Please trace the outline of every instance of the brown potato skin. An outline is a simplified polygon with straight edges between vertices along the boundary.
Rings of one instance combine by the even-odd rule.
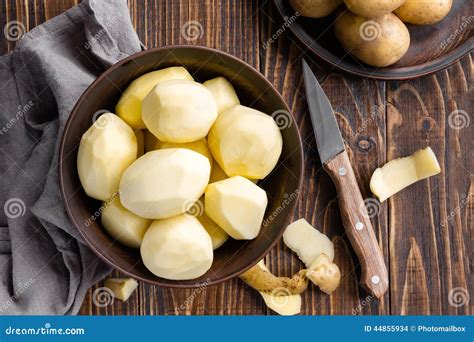
[[[343,3],[343,0],[290,0],[290,4],[295,11],[299,12],[302,16],[314,18],[319,18],[327,16],[333,12],[339,5]]]
[[[374,18],[390,13],[402,5],[406,0],[344,0],[346,5],[350,11],[355,14],[369,18]]]
[[[405,54],[409,47],[410,41],[410,37],[408,29],[398,17],[391,13],[385,15],[381,17],[371,19],[354,14],[349,11],[345,11],[338,19],[335,24],[335,35],[343,46],[345,50],[362,61],[370,65],[377,67],[382,67],[390,65],[396,62]]]
[[[394,11],[394,12],[403,22],[418,25],[424,25],[433,24],[440,21],[450,12],[452,5],[452,0],[406,0],[403,5]]]

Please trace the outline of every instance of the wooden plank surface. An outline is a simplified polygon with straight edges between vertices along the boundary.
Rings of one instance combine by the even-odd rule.
[[[459,306],[455,303],[456,295],[472,294],[472,235],[472,213],[473,169],[472,126],[462,127],[453,120],[456,113],[472,118],[473,92],[473,56],[467,56],[446,70],[415,80],[399,82],[387,82],[363,79],[339,72],[301,48],[287,31],[271,43],[270,39],[281,27],[281,22],[270,0],[215,0],[151,1],[129,0],[132,22],[144,44],[148,47],[176,44],[195,44],[213,47],[230,53],[259,69],[280,91],[291,108],[302,134],[305,156],[305,180],[293,218],[304,217],[333,239],[336,247],[336,261],[342,272],[342,286],[330,297],[311,287],[303,296],[303,314],[473,314],[472,302]],[[360,274],[357,261],[342,227],[335,190],[330,178],[321,168],[304,97],[301,69],[302,56],[312,63],[312,67],[333,105],[364,197],[373,212],[372,221],[389,269],[391,290],[380,300],[374,299],[357,285]],[[271,314],[258,294],[235,278],[223,284],[198,290],[171,290],[142,284],[126,303],[118,301],[104,308],[93,304],[92,293],[104,284],[98,284],[88,292],[80,314],[122,314],[145,315],[180,314]],[[368,185],[373,170],[388,160],[410,154],[415,150],[430,145],[437,155],[443,170],[442,174],[415,184],[381,205],[372,198]],[[73,0],[9,0],[0,2],[1,27],[14,20],[22,22],[28,30],[76,4]],[[280,275],[291,275],[303,265],[280,241],[266,259],[272,271]],[[202,24],[202,35],[197,40],[187,41],[181,32],[183,26],[192,19]],[[14,49],[14,42],[3,39],[1,46],[2,54]]]

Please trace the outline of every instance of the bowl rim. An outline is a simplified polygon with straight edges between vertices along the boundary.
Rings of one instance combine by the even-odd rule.
[[[177,45],[167,45],[148,49],[138,52],[127,57],[110,66],[90,84],[77,100],[67,120],[60,138],[59,155],[59,177],[61,197],[68,216],[75,229],[77,229],[89,248],[102,260],[108,265],[124,274],[142,282],[169,288],[179,288],[183,289],[198,288],[204,283],[198,282],[191,284],[182,284],[177,281],[170,283],[164,283],[160,282],[160,277],[156,276],[157,281],[144,278],[115,264],[91,244],[85,234],[80,228],[73,215],[66,194],[64,168],[65,143],[74,119],[77,115],[79,107],[88,97],[97,84],[107,78],[109,74],[117,69],[121,66],[137,58],[147,54],[174,49],[195,49],[215,53],[223,56],[243,65],[253,71],[257,77],[265,83],[269,89],[273,91],[283,104],[286,111],[291,114],[294,120],[291,110],[281,94],[269,80],[265,76],[252,66],[246,62],[234,56],[229,53],[205,46],[195,45],[187,45],[179,44]],[[286,217],[284,224],[284,228],[280,229],[275,239],[271,241],[267,248],[244,267],[224,277],[204,281],[207,286],[219,284],[238,276],[257,264],[261,260],[269,253],[281,238],[291,218],[291,214]],[[298,199],[300,195],[304,176],[304,159],[303,144],[300,131],[298,125],[293,125],[296,129],[300,158],[300,169],[297,190],[297,197],[290,206],[290,213],[294,211]]]
[[[338,63],[334,60],[332,53],[328,52],[324,46],[315,41],[310,45],[306,39],[308,34],[305,30],[296,28],[292,25],[289,26],[290,31],[304,47],[333,67],[353,75],[361,77],[365,77],[377,80],[389,81],[394,80],[408,80],[429,75],[445,69],[449,67],[472,51],[472,45],[474,41],[474,37],[471,37],[450,51],[432,60],[422,63],[414,65],[394,67],[390,68],[384,67],[379,68],[371,67],[375,70],[368,71],[349,65]],[[284,18],[287,14],[278,0],[272,0],[281,18]]]

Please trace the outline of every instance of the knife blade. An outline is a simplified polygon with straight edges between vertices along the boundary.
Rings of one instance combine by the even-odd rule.
[[[318,151],[324,168],[335,184],[343,223],[346,232],[359,260],[361,267],[361,285],[378,298],[384,295],[388,287],[388,275],[382,252],[377,240],[348,155],[330,102],[309,66],[303,58],[303,74],[307,101]]]

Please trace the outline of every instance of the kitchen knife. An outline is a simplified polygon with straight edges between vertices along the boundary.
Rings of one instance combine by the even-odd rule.
[[[360,262],[362,273],[360,283],[379,299],[386,292],[388,285],[388,277],[384,259],[373,229],[354,173],[335,117],[333,109],[327,97],[307,63],[303,59],[303,73],[308,105],[318,150],[323,166],[334,182],[338,196],[342,220],[347,234]]]

